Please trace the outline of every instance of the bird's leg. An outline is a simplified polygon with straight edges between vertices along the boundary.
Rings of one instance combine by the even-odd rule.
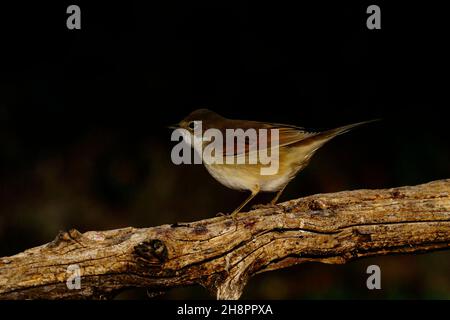
[[[255,186],[255,189],[251,190],[251,193],[247,199],[237,208],[230,214],[233,216],[234,216],[250,201],[258,194],[260,190],[259,186]]]
[[[275,196],[271,201],[269,204],[271,205],[275,205],[285,188],[286,188],[287,184],[285,185],[279,190]]]
[[[275,205],[279,198],[282,193],[286,187],[287,184],[286,184],[279,190],[275,196],[269,203],[265,204],[257,204],[252,206],[252,209],[266,209],[275,207]]]

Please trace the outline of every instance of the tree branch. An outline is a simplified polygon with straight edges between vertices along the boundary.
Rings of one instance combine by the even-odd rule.
[[[309,261],[339,264],[362,257],[400,253],[416,253],[450,248],[450,178],[417,186],[378,190],[361,190],[315,195],[285,202],[276,206],[263,208],[239,214],[234,221],[230,216],[218,217],[190,223],[179,223],[143,229],[129,228],[106,231],[91,231],[82,234],[75,230],[60,233],[53,242],[27,250],[14,256],[0,258],[0,299],[99,299],[112,297],[123,289],[133,287],[147,287],[152,292],[157,293],[178,286],[201,284],[212,292],[219,299],[238,299],[250,277],[259,273],[286,267]],[[67,268],[71,265],[79,266],[81,273],[81,289],[68,289],[66,282],[72,274]]]

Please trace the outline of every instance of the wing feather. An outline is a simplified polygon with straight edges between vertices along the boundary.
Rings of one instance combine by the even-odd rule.
[[[287,146],[318,134],[314,132],[307,132],[304,128],[280,124],[256,122],[251,122],[246,124],[246,128],[240,128],[243,130],[234,130],[234,142],[228,141],[225,137],[224,142],[224,154],[227,155],[236,155],[235,156],[254,151],[268,149],[277,146]],[[266,129],[266,141],[262,140],[260,129]],[[244,141],[244,145],[238,145],[236,141]],[[278,135],[274,134],[272,130],[278,130]],[[248,129],[253,129],[255,130],[248,131]]]

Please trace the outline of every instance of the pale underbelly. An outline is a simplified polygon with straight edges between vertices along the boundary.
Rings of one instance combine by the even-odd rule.
[[[232,166],[228,165],[205,165],[210,174],[219,182],[229,188],[237,190],[255,190],[255,188],[259,187],[260,191],[273,192],[277,191],[283,188],[296,174],[290,171],[283,170],[283,174],[269,175],[261,175],[259,166],[248,166],[236,165]]]
[[[228,188],[239,190],[257,190],[269,192],[275,192],[280,190],[291,180],[296,176],[296,174],[306,166],[313,153],[317,150],[319,143],[314,145],[300,146],[290,149],[289,152],[280,152],[280,159],[275,160],[278,170],[276,174],[266,175],[261,175],[261,165],[237,164],[232,165],[228,164],[205,164],[206,168],[213,177]]]

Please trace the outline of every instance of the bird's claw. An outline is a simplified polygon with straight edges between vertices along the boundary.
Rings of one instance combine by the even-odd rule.
[[[275,204],[270,203],[266,204],[257,204],[252,206],[251,208],[254,210],[261,209],[266,209],[275,208],[278,206]]]

